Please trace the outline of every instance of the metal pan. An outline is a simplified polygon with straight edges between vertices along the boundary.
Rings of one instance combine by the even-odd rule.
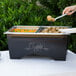
[[[6,34],[10,35],[8,34],[15,35],[13,34],[18,35],[43,35],[41,36],[46,35],[44,36],[49,35],[70,35],[70,33],[63,32],[59,33],[52,33],[44,32],[46,33],[40,32],[44,29],[50,27],[54,27],[65,28],[63,27],[70,28],[67,26],[13,26],[13,27],[8,30],[9,31],[7,31],[3,33]],[[33,32],[27,33],[29,32],[11,32],[12,28],[13,30],[14,28],[27,29],[37,29],[37,31],[32,33]]]

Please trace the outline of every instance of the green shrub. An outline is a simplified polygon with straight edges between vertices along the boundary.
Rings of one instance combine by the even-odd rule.
[[[0,31],[0,41],[1,47],[0,45],[0,50],[4,50],[7,49],[7,44],[6,35],[5,35],[2,33],[8,30],[8,29],[15,25],[49,25],[49,24],[46,19],[46,17],[49,13],[50,15],[50,10],[49,10],[46,8],[40,7],[42,6],[37,6],[35,2],[35,0],[34,0],[31,2],[29,2],[25,0],[2,0],[4,1],[0,1],[0,22],[1,20],[0,26],[1,30]]]
[[[76,13],[73,14],[73,15],[65,17],[61,19],[63,21],[60,21],[64,23],[62,24],[68,26],[76,27]],[[62,12],[64,8],[68,6],[75,5],[76,4],[76,0],[59,0],[58,5],[58,6],[60,9],[60,14]],[[69,49],[70,49],[74,52],[76,52],[76,34],[72,34],[70,37],[71,41],[70,42]]]
[[[60,19],[53,23],[47,21],[46,19],[47,15],[53,15],[51,16],[56,17],[62,14],[63,9],[67,6],[73,5],[76,4],[76,0],[30,0],[32,1],[28,0],[0,0],[0,50],[4,50],[8,49],[7,46],[7,42],[6,35],[5,35],[2,33],[6,31],[10,28],[15,25],[39,25],[54,26],[71,26],[75,27],[76,25],[76,13],[70,16],[66,16],[66,17]],[[76,43],[76,36],[74,35],[72,35],[71,38],[74,41],[70,44],[69,48],[75,52],[76,52],[76,47],[75,49]],[[37,4],[37,1],[40,1],[40,4]]]
[[[49,9],[50,9],[51,13],[49,14],[52,15],[54,17],[56,17],[62,14],[62,10],[63,11],[65,7],[69,6],[74,5],[76,4],[76,0],[38,0],[42,3],[41,4],[45,6]],[[76,13],[74,13],[74,14],[70,16],[66,16],[62,18],[51,24],[51,25],[55,26],[53,25],[62,26],[67,26],[76,27]],[[70,44],[68,48],[72,50],[74,52],[76,52],[76,34],[72,34],[70,37],[70,39],[73,40],[69,42],[72,42],[68,44]]]

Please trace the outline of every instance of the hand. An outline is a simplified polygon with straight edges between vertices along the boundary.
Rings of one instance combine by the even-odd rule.
[[[62,13],[63,14],[72,15],[76,10],[76,5],[72,6],[70,6],[65,8]]]

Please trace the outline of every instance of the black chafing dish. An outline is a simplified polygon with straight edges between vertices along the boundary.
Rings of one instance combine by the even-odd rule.
[[[60,29],[65,29],[70,27],[67,26],[14,26],[11,28],[6,32],[3,34],[7,34],[8,44],[8,46],[11,60],[12,59],[17,59],[21,58],[25,56],[39,56],[48,57],[52,58],[56,60],[66,60],[67,49],[68,45],[68,36],[71,34],[67,33],[66,33],[58,31]]]

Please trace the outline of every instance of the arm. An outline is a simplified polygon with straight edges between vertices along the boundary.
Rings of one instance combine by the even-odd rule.
[[[63,14],[72,15],[76,10],[76,5],[72,6],[70,6],[65,8],[62,13]]]

